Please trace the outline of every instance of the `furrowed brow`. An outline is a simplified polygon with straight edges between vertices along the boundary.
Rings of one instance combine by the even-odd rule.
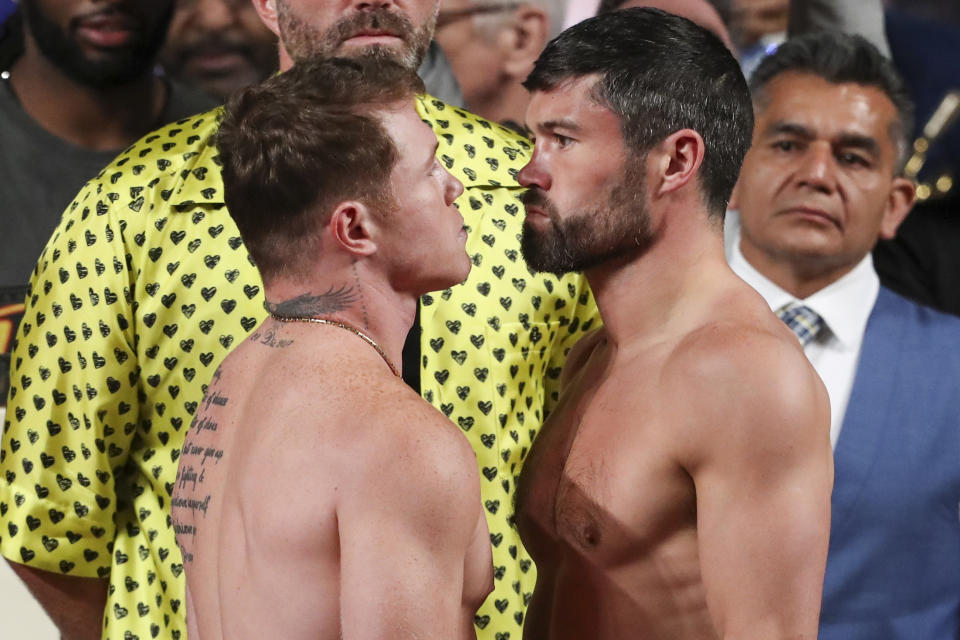
[[[786,121],[776,121],[766,128],[764,136],[785,135],[789,135],[808,140],[815,139],[815,134],[811,129],[797,123]]]
[[[835,145],[842,148],[852,148],[861,149],[873,155],[879,155],[879,144],[875,138],[865,135],[849,133],[845,133],[838,135],[835,141]]]

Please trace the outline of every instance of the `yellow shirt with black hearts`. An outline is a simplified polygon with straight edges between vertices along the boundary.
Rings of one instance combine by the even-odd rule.
[[[217,112],[209,112],[160,129],[133,145],[84,188],[68,208],[37,264],[13,356],[10,393],[0,455],[0,552],[13,561],[65,575],[110,578],[104,639],[185,638],[182,563],[168,515],[180,448],[207,381],[229,350],[264,318],[262,283],[223,204],[221,180],[211,136],[217,128]],[[416,107],[439,138],[438,158],[466,187],[457,203],[469,228],[467,249],[475,265],[466,283],[422,298],[421,381],[423,397],[459,425],[477,453],[495,566],[495,590],[475,616],[479,638],[520,638],[524,611],[534,585],[535,570],[519,539],[513,519],[513,492],[522,462],[556,392],[560,369],[567,351],[585,331],[599,324],[596,308],[583,278],[575,275],[560,278],[530,273],[518,252],[523,214],[515,175],[529,157],[530,143],[512,132],[424,95]]]

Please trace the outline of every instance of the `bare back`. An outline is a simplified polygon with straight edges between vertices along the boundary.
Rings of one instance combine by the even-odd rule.
[[[585,340],[568,362],[580,363],[578,370],[565,373],[567,384],[559,405],[545,425],[526,462],[517,491],[520,533],[538,568],[538,583],[528,612],[524,638],[539,640],[583,639],[702,640],[714,638],[801,638],[787,629],[815,629],[826,550],[832,470],[828,435],[829,415],[825,392],[794,337],[744,283],[728,279],[703,299],[700,311],[685,315],[661,331],[628,344],[612,345],[601,331]],[[793,390],[778,388],[781,370],[791,371]],[[809,521],[791,536],[781,532],[804,518]],[[796,414],[792,423],[776,425],[789,412]]]
[[[491,551],[481,505],[475,459],[469,445],[456,428],[392,374],[369,346],[335,327],[281,326],[270,318],[226,359],[212,380],[185,442],[172,503],[174,525],[186,569],[188,634],[192,640],[263,638],[473,638],[473,616],[492,586]]]

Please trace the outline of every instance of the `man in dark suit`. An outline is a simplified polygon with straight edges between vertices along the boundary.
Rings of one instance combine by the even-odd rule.
[[[835,466],[831,537],[823,596],[820,636],[821,640],[960,639],[960,463],[960,350],[960,320],[915,304],[881,286],[869,253],[879,238],[892,238],[915,200],[914,185],[902,175],[913,108],[893,65],[864,40],[855,36],[819,34],[791,40],[758,67],[751,82],[756,114],[753,145],[746,157],[731,207],[740,212],[739,235],[727,243],[730,266],[753,286],[798,336],[830,393]]]

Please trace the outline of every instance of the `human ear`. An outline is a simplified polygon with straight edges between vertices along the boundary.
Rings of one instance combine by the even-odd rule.
[[[274,0],[252,0],[255,9],[261,20],[269,30],[279,37],[279,30],[276,5]]]
[[[370,256],[377,251],[377,245],[375,239],[377,227],[371,211],[365,204],[355,201],[345,201],[336,206],[331,215],[328,227],[335,242],[345,251],[356,257]]]
[[[524,5],[514,11],[510,22],[501,35],[499,43],[504,53],[503,71],[512,77],[523,79],[530,73],[537,58],[545,46],[549,37],[550,25],[549,17],[545,11],[537,7]]]
[[[894,238],[897,230],[912,208],[916,198],[916,191],[914,183],[909,179],[902,177],[895,177],[881,222],[880,231],[880,238],[887,240]]]
[[[688,183],[695,180],[705,154],[705,144],[699,133],[690,129],[683,129],[673,133],[655,148],[660,154],[659,161],[657,166],[658,176],[658,195],[664,195],[677,191]]]

